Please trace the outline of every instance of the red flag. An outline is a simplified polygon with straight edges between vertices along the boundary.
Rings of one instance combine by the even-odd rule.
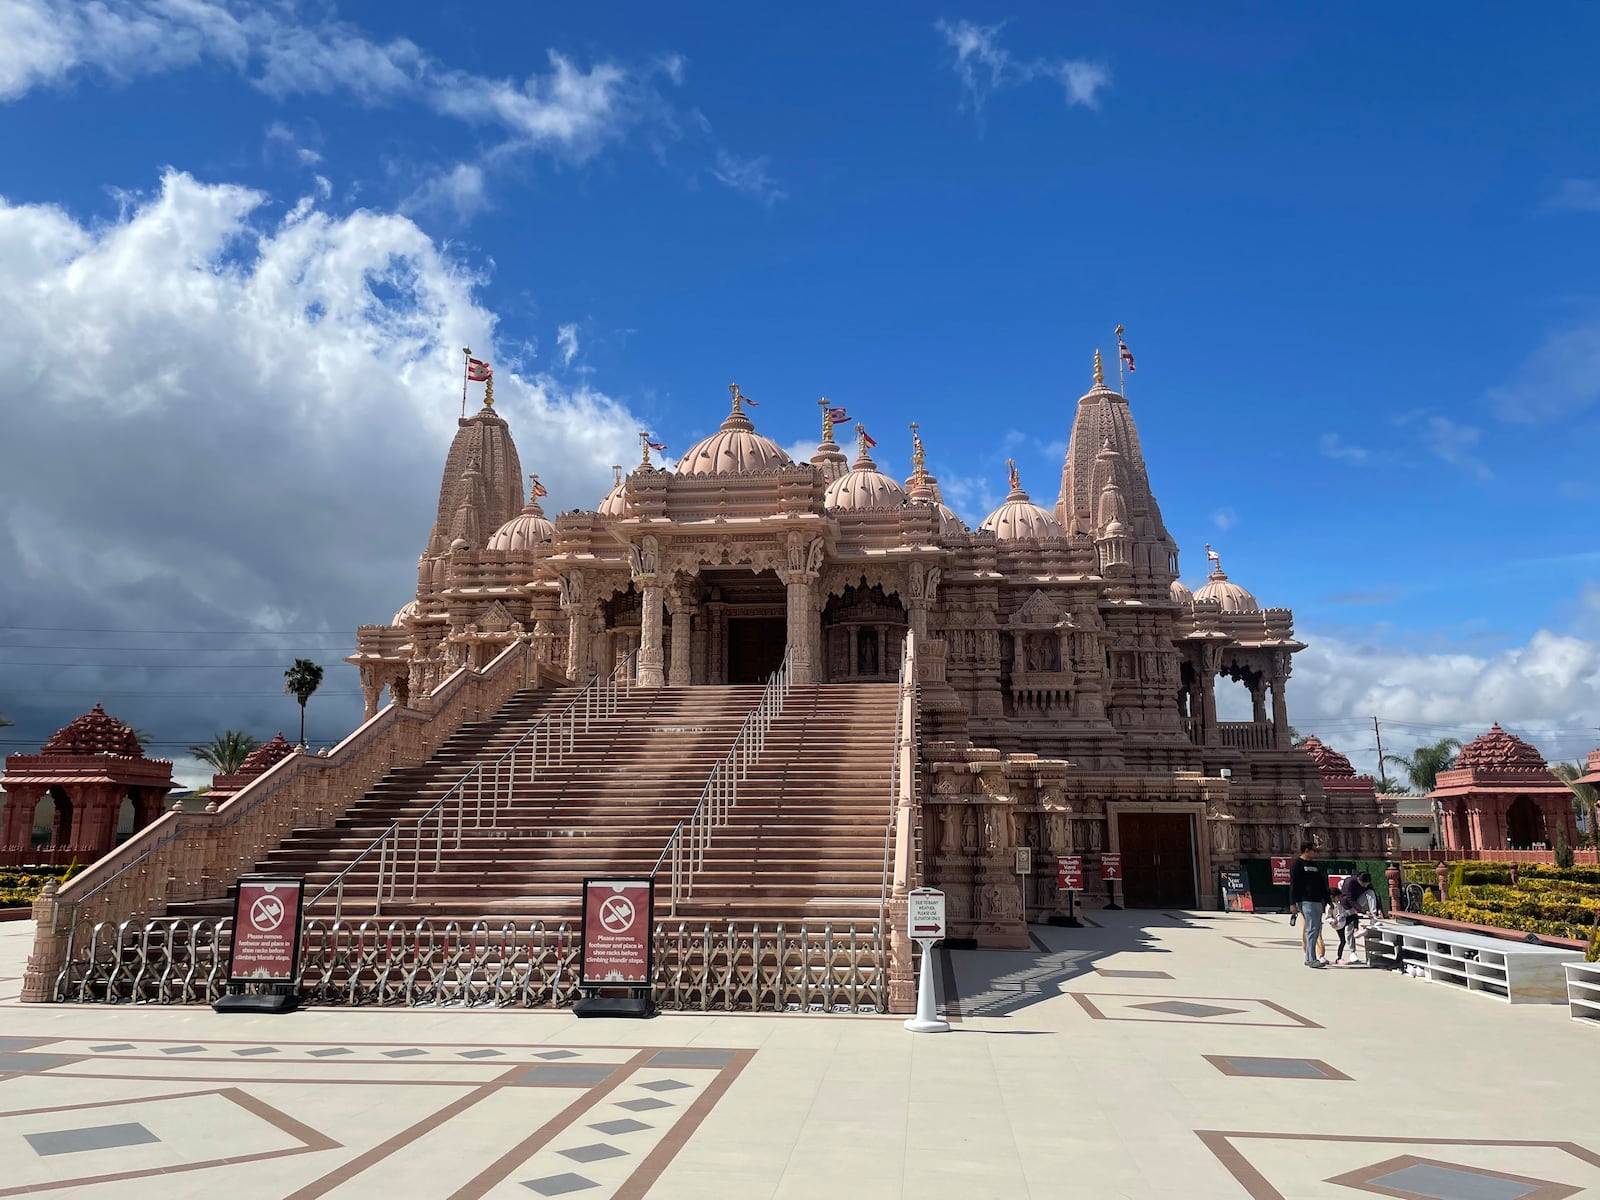
[[[759,406],[760,403],[746,396],[741,395],[740,398],[743,404],[754,406]]]
[[[862,442],[868,449],[877,446],[876,440],[869,435],[864,429],[858,431]]]
[[[1119,335],[1118,340],[1119,352],[1121,359],[1126,365],[1128,371],[1132,373],[1135,369],[1134,358],[1131,352]]]
[[[486,382],[492,375],[492,369],[487,362],[473,358],[467,358],[467,377],[469,381]]]
[[[544,497],[548,495],[548,490],[540,483],[535,481],[532,486],[533,495],[536,499]]]
[[[658,452],[666,452],[668,449],[668,445],[664,443],[647,442],[649,448]]]
[[[833,407],[828,410],[829,419],[834,423],[843,423],[851,419],[846,409],[841,407]]]

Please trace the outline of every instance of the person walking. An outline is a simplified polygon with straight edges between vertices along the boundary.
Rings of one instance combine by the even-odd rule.
[[[1303,924],[1302,935],[1306,967],[1325,968],[1329,964],[1317,954],[1317,946],[1325,910],[1331,898],[1325,872],[1313,861],[1314,844],[1308,841],[1301,844],[1300,853],[1291,870],[1291,924],[1297,914]]]
[[[1334,963],[1343,963],[1347,940],[1350,948],[1350,962],[1357,963],[1357,936],[1362,917],[1376,915],[1379,907],[1369,871],[1362,871],[1358,874],[1343,878],[1339,889],[1337,922],[1338,946]]]

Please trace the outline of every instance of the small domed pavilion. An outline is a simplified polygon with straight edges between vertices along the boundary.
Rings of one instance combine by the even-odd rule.
[[[55,733],[37,755],[8,755],[1,783],[7,796],[0,825],[0,865],[69,865],[74,859],[85,865],[112,850],[121,824],[136,831],[160,817],[166,795],[173,787],[171,761],[147,759],[134,730],[98,705]]]
[[[1556,828],[1563,828],[1568,846],[1578,845],[1572,790],[1552,772],[1536,747],[1496,725],[1463,747],[1451,770],[1440,772],[1430,797],[1441,806],[1443,843],[1447,850],[1491,850],[1554,849]]]

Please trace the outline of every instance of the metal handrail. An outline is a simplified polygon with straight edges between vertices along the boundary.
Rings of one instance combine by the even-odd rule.
[[[484,828],[485,787],[488,791],[489,827],[497,827],[503,798],[508,808],[518,779],[518,753],[522,750],[527,783],[537,778],[541,765],[547,769],[559,763],[574,749],[580,720],[586,734],[591,722],[615,715],[620,696],[631,694],[635,651],[624,658],[603,681],[596,674],[564,708],[541,718],[494,761],[476,763],[426,811],[409,822],[395,821],[310,900],[307,907],[317,904],[331,891],[335,893],[334,920],[341,920],[346,878],[376,850],[379,856],[373,915],[380,915],[384,899],[394,899],[402,867],[401,854],[408,832],[411,840],[411,899],[416,899],[424,853],[424,833],[429,820],[435,825],[428,848],[433,851],[433,870],[440,869],[446,833],[445,802],[460,794],[454,810],[454,848],[460,849],[469,803],[473,809],[472,828]],[[467,797],[468,783],[473,784],[471,801]]]
[[[902,805],[909,802],[910,797],[902,798],[902,781],[901,760],[906,747],[915,740],[917,686],[914,631],[908,629],[904,640],[898,689],[893,756],[891,764],[888,813],[885,825],[879,919],[880,931],[885,930],[890,890],[891,847]],[[915,781],[914,774],[908,782],[914,793]]]
[[[787,650],[780,665],[768,679],[759,702],[746,717],[729,750],[713,767],[690,817],[677,822],[650,873],[653,880],[670,858],[669,916],[676,916],[678,903],[692,895],[694,873],[701,869],[715,827],[727,824],[728,813],[737,803],[738,785],[765,747],[767,733],[782,710],[790,685],[790,658]]]

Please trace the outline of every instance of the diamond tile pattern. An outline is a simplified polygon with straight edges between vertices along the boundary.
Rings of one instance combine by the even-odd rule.
[[[675,1080],[669,1079],[644,1083],[640,1085],[643,1089],[655,1092],[662,1092],[683,1089],[692,1085]]]
[[[468,1059],[480,1059],[490,1057],[497,1057],[502,1056],[502,1052],[494,1049],[479,1049],[463,1052],[459,1052],[459,1056]]]
[[[654,1126],[629,1118],[620,1119],[590,1124],[590,1128],[611,1136],[650,1129]]]
[[[161,1140],[142,1125],[136,1122],[24,1134],[25,1139],[40,1157],[117,1148],[156,1143]]]
[[[1130,1006],[1131,1007],[1170,1015],[1202,1019],[1223,1015],[1237,1014],[1246,1011],[1242,1010],[1182,1001],[1163,1001]]]
[[[0,1071],[8,1072],[29,1073],[44,1071],[71,1061],[71,1057],[66,1055],[37,1053],[11,1053],[0,1051]]]
[[[544,1060],[551,1061],[577,1057],[579,1056],[576,1052],[565,1050],[557,1050],[553,1051],[535,1053],[533,1056]]]
[[[133,1049],[133,1044],[127,1043],[90,1046],[91,1051],[98,1053],[119,1051]]]
[[[1382,1176],[1371,1178],[1367,1183],[1427,1200],[1519,1200],[1542,1189],[1543,1183],[1516,1180],[1442,1165],[1423,1163],[1408,1166]]]
[[[597,1183],[573,1172],[522,1182],[523,1186],[543,1196],[557,1196],[598,1187]]]
[[[1314,1060],[1291,1058],[1235,1056],[1221,1056],[1239,1075],[1258,1077],[1331,1078]]]
[[[653,1057],[650,1065],[658,1067],[721,1067],[729,1065],[736,1056],[736,1052],[727,1050],[670,1049],[658,1051]]]
[[[381,1052],[384,1056],[396,1059],[424,1055],[426,1051],[416,1048],[407,1048]]]
[[[518,1083],[563,1086],[594,1086],[610,1078],[616,1068],[610,1065],[537,1064],[529,1067],[517,1076]]]
[[[280,1053],[279,1048],[263,1046],[259,1047],[246,1048],[235,1050],[233,1053],[238,1056],[255,1056]]]
[[[163,1054],[170,1055],[190,1054],[204,1052],[205,1047],[198,1045],[184,1045],[186,1046],[168,1047],[163,1047],[161,1051]]]
[[[646,1097],[627,1101],[618,1102],[617,1106],[636,1112],[646,1111],[673,1106],[671,1103],[654,1097]]]
[[[354,1053],[351,1049],[343,1047],[325,1047],[317,1049],[308,1052],[310,1056],[322,1058],[325,1057],[348,1055]]]
[[[604,1143],[596,1143],[571,1149],[558,1151],[561,1155],[578,1162],[586,1163],[618,1157],[626,1156],[627,1152]]]

